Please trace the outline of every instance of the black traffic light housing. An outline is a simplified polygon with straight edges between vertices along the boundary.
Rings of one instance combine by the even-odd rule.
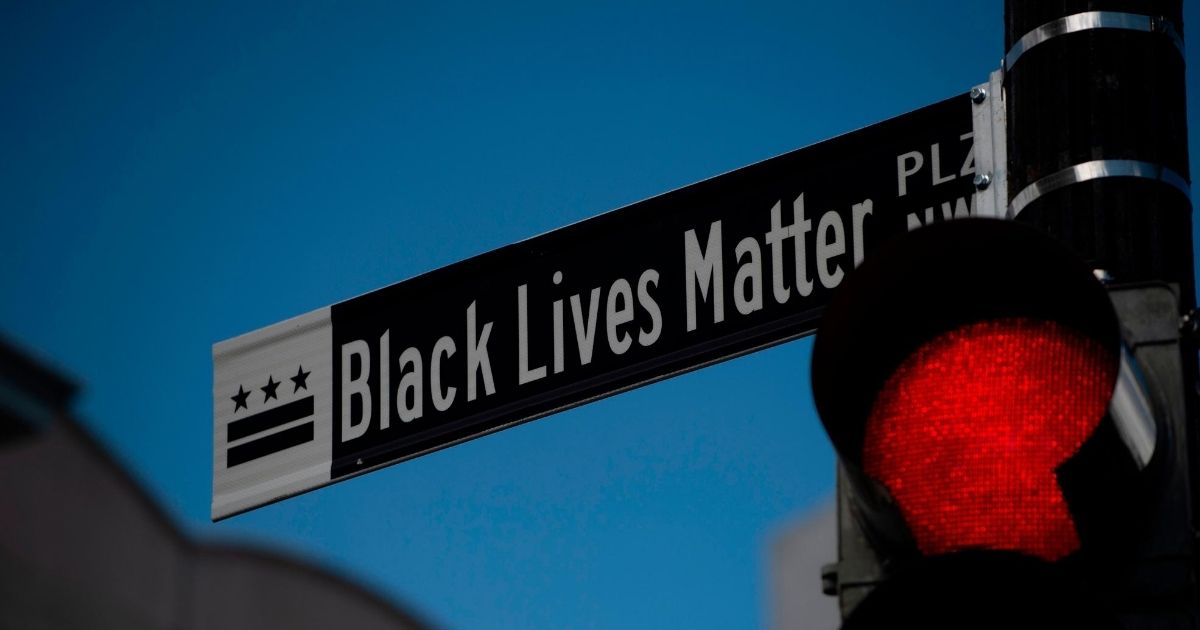
[[[927,227],[896,240],[867,260],[834,296],[817,336],[812,369],[816,406],[839,455],[839,562],[826,581],[841,597],[843,613],[849,615],[863,602],[856,627],[874,627],[861,619],[899,615],[896,601],[918,602],[909,590],[938,593],[950,621],[953,603],[984,610],[991,606],[1011,611],[1011,601],[1034,605],[1029,585],[1053,585],[1054,602],[1092,602],[1093,620],[1126,618],[1132,609],[1186,618],[1195,607],[1191,565],[1191,534],[1177,300],[1171,287],[1159,284],[1118,287],[1102,285],[1087,266],[1051,238],[1014,222],[966,220]],[[1061,554],[1037,558],[1028,549],[970,539],[960,548],[922,549],[894,493],[863,464],[865,432],[877,396],[900,365],[940,335],[979,323],[1017,318],[1053,322],[1101,347],[1105,373],[1112,378],[1103,415],[1080,446],[1054,469],[1057,486],[1066,501],[1079,545]],[[984,600],[952,595],[956,585],[994,586],[971,590]],[[973,374],[955,374],[951,377],[970,384]]]

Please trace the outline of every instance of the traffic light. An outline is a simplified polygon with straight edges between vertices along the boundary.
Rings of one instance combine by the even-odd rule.
[[[1176,291],[1164,284],[1103,285],[1097,273],[1049,237],[1015,222],[973,219],[928,226],[905,235],[867,259],[832,298],[815,340],[812,375],[815,404],[839,457],[839,563],[832,581],[842,600],[847,628],[913,627],[1144,627],[1196,627],[1185,417]]]

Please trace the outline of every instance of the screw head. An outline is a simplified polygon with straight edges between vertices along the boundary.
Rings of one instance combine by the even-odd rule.
[[[985,89],[980,87],[973,87],[970,91],[970,97],[973,102],[979,104],[983,103],[987,96],[987,93]]]
[[[1192,309],[1181,318],[1179,330],[1184,338],[1193,343],[1200,341],[1200,310]],[[1200,382],[1198,382],[1198,391],[1200,391]]]
[[[984,173],[977,173],[972,181],[978,190],[984,190],[990,185],[991,179],[990,174]]]
[[[822,591],[824,595],[834,596],[838,594],[838,563],[830,563],[821,566],[821,573]]]

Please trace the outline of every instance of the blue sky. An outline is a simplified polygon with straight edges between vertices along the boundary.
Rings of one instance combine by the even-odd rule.
[[[568,223],[941,100],[984,81],[1002,55],[1002,2],[993,2],[729,3],[353,3],[3,3],[0,11],[0,204],[5,224],[0,252],[0,332],[41,353],[85,384],[79,415],[183,525],[198,537],[260,541],[351,575],[441,625],[458,628],[757,627],[767,621],[767,548],[771,535],[832,492],[834,457],[812,409],[808,384],[809,340],[795,342],[518,427],[215,524],[208,522],[211,481],[211,344]]]

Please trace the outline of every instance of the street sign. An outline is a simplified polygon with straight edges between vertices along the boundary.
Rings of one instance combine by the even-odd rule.
[[[832,289],[886,238],[932,222],[994,212],[976,187],[991,170],[991,118],[978,114],[986,95],[976,91],[538,236],[218,344],[214,345],[214,520],[615,393],[812,333]],[[987,132],[986,152],[974,136]]]

